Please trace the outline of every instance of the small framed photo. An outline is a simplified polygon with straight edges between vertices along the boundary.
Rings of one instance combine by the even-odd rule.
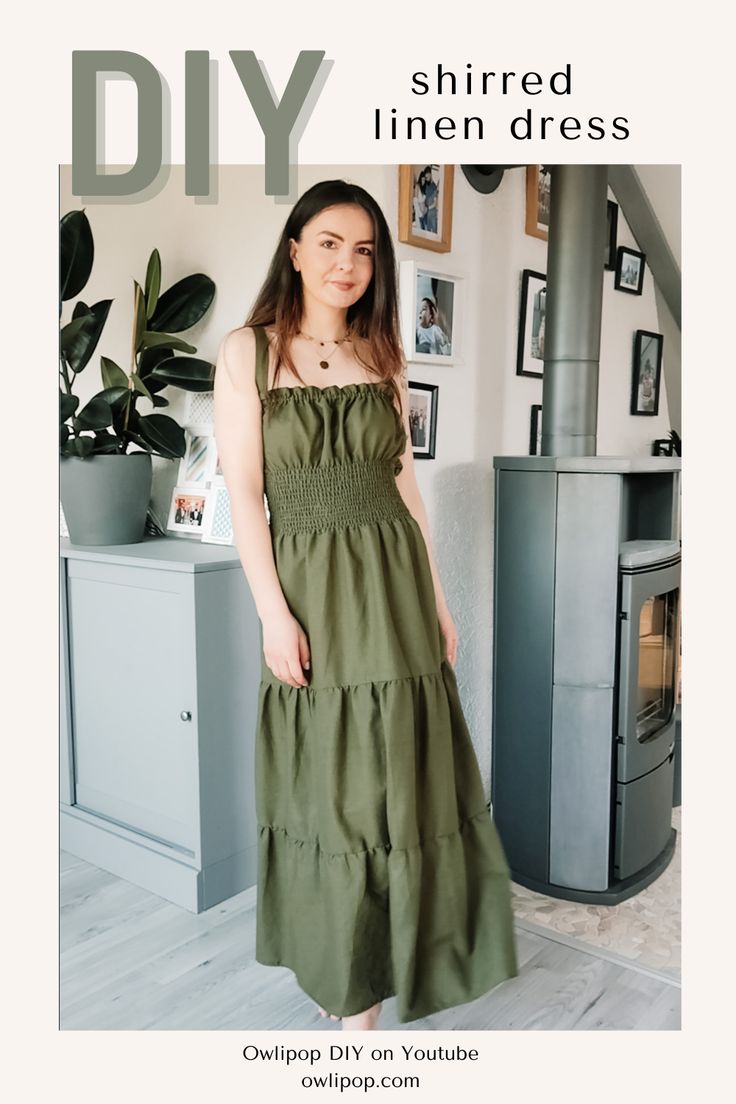
[[[614,284],[614,288],[636,295],[641,295],[643,286],[646,254],[620,245],[617,251],[617,257]]]
[[[187,443],[186,452],[179,462],[177,485],[204,486],[210,482],[217,470],[218,461],[216,443],[213,434],[213,427],[209,424],[191,424],[185,427],[185,435]]]
[[[203,517],[206,500],[209,493],[209,489],[196,489],[189,487],[176,486],[172,493],[167,529],[192,538],[201,538]]]
[[[604,253],[604,269],[611,271],[616,270],[617,252],[617,238],[618,204],[611,200],[607,200],[607,231],[605,248]]]
[[[399,165],[399,241],[438,252],[447,252],[451,251],[454,174],[454,165]]]
[[[408,380],[409,398],[409,422],[414,459],[435,459],[438,398],[439,386]]]
[[[542,404],[533,404],[531,407],[530,426],[529,455],[541,455],[542,419]]]
[[[653,416],[658,414],[663,345],[663,335],[643,330],[637,330],[635,335],[633,361],[631,405],[630,414],[635,415]]]
[[[234,544],[229,494],[222,475],[218,475],[213,481],[206,498],[202,523],[201,539],[203,543],[211,543],[229,545]]]
[[[546,166],[528,165],[526,175],[526,219],[525,230],[528,234],[548,241],[551,189],[551,172]]]
[[[457,338],[460,331],[460,301],[459,288],[462,278],[458,276],[427,269],[413,261],[402,261],[400,267],[400,290],[402,337],[406,359],[410,361],[440,364],[452,364],[459,360]]]
[[[185,409],[182,423],[183,427],[200,427],[200,432],[206,435],[214,435],[214,391],[200,392],[189,392],[185,393]]]
[[[516,375],[543,378],[544,355],[546,295],[546,274],[523,269],[521,282]]]

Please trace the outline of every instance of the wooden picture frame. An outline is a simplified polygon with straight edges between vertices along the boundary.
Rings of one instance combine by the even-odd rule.
[[[526,173],[526,213],[525,232],[529,235],[548,241],[551,188],[551,170],[544,166],[528,165]]]
[[[440,253],[451,251],[454,178],[454,165],[399,165],[399,198],[398,241]],[[429,172],[431,176],[428,189],[421,184]],[[431,207],[427,210],[427,189],[435,193],[429,196]]]

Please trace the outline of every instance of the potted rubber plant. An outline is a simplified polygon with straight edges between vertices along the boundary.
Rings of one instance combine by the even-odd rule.
[[[71,542],[82,544],[132,544],[143,539],[152,482],[152,455],[174,460],[183,456],[187,447],[184,431],[172,417],[155,411],[169,404],[162,392],[168,385],[191,391],[212,391],[214,364],[193,356],[197,348],[177,335],[201,321],[214,299],[215,286],[211,278],[201,273],[191,274],[161,292],[161,259],[156,248],[149,257],[143,286],[134,279],[129,372],[104,355],[99,359],[103,387],[79,410],[79,397],[72,392],[76,379],[89,363],[98,344],[113,300],[103,300],[89,307],[81,299],[75,304],[71,319],[60,331],[60,492]],[[73,211],[63,217],[60,224],[60,313],[64,302],[80,294],[87,282],[95,255],[91,227],[84,211]],[[136,407],[140,397],[150,401],[154,412],[143,415]]]

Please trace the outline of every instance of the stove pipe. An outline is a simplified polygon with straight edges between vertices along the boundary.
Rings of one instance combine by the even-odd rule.
[[[596,456],[597,408],[604,256],[607,234],[607,203],[608,165],[551,165],[550,221],[548,239],[547,289],[546,295],[541,455]]]

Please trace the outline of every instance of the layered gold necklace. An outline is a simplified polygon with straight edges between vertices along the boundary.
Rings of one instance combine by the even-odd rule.
[[[324,341],[316,338],[301,330],[297,333],[306,339],[323,347],[330,344],[334,344],[334,348],[329,354],[323,355],[319,361],[319,367],[326,370],[329,366],[329,358],[333,356],[339,346],[346,342],[350,342],[351,338],[346,334],[342,339]]]

